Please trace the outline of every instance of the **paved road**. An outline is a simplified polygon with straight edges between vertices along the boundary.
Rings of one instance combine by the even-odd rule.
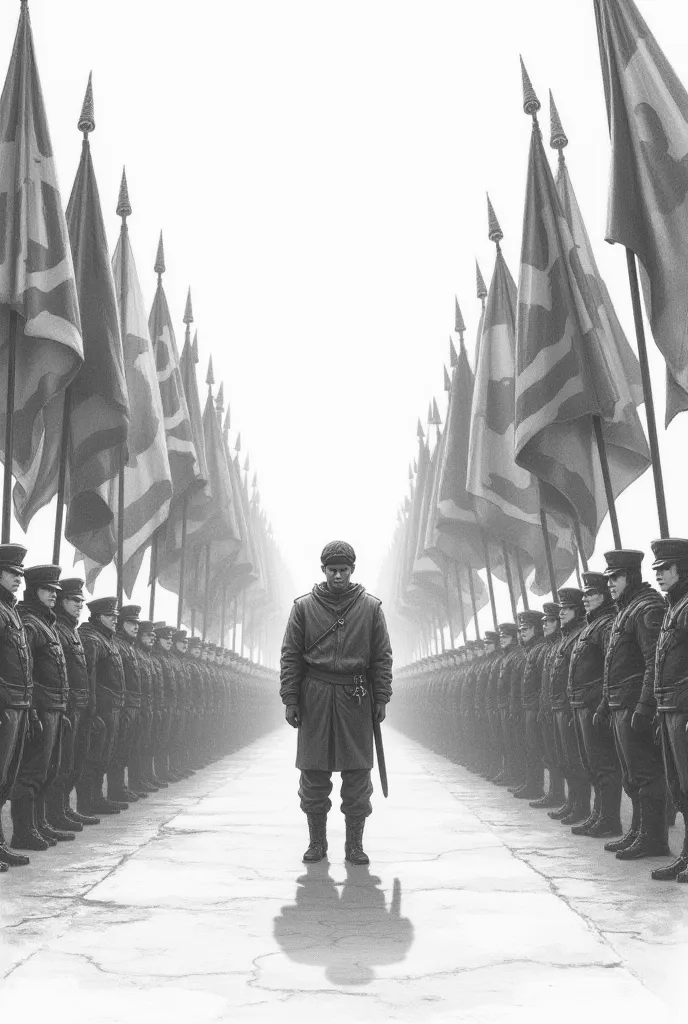
[[[593,840],[574,839],[568,830],[388,728],[391,797],[376,796],[376,811],[365,833],[371,869],[346,867],[343,858],[343,820],[336,805],[330,817],[330,860],[306,869],[299,859],[305,847],[305,822],[296,804],[293,732],[284,728],[183,782],[49,852],[33,855],[31,867],[0,876],[0,1013],[2,1020],[38,1021],[47,1010],[51,1021],[96,1024],[319,1021],[328,1024],[388,1021],[552,1022],[669,1021],[683,1017],[688,929],[688,887],[650,882],[647,862],[624,866]]]

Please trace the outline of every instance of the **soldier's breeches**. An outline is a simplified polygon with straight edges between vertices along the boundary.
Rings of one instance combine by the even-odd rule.
[[[73,783],[75,779],[74,772],[75,750],[78,733],[79,722],[83,714],[82,710],[71,710],[66,716],[71,727],[64,725],[62,735],[62,746],[59,770],[54,784],[58,787],[64,787],[70,779]]]
[[[559,762],[562,770],[567,779],[578,780],[582,781],[588,779],[581,758],[572,718],[571,710],[567,708],[554,711],[554,727],[555,743]]]
[[[621,785],[621,770],[611,729],[606,726],[595,727],[593,723],[594,708],[574,708],[574,726],[581,759],[590,782],[596,787],[610,783]]]
[[[105,772],[111,764],[117,738],[120,712],[119,708],[99,710],[97,714],[102,724],[99,724],[96,737],[92,736],[92,741],[88,756],[85,770],[91,775],[98,776]]]
[[[673,799],[680,806],[684,805],[688,796],[688,736],[685,731],[688,723],[688,712],[682,711],[659,712],[661,728],[662,752],[665,765],[666,776]]]
[[[666,783],[662,753],[655,744],[652,729],[641,732],[634,731],[631,727],[633,708],[625,708],[612,710],[612,722],[614,738],[617,753],[621,766],[623,789],[630,795],[638,794],[654,799],[664,799],[666,792]]]
[[[119,768],[127,768],[130,762],[133,747],[135,743],[140,712],[138,708],[124,707],[120,712],[116,742],[113,754],[113,765]]]
[[[529,767],[541,765],[543,757],[543,743],[541,727],[537,720],[538,716],[538,708],[526,708],[524,711],[524,721],[526,752],[526,756]]]
[[[43,728],[41,733],[37,733],[34,739],[26,739],[18,774],[11,793],[11,799],[22,799],[39,795],[53,782],[59,769],[61,750],[61,720],[62,712],[41,710],[38,715]]]
[[[19,770],[23,751],[28,709],[6,708],[0,717],[0,807],[8,800]]]
[[[554,727],[553,714],[541,715],[540,716],[540,726],[542,738],[543,750],[543,755],[545,766],[550,773],[554,771],[562,771],[562,766],[558,757],[558,753],[556,745]]]
[[[341,771],[341,810],[344,815],[367,816],[372,813],[371,797],[373,790],[370,770],[364,769]],[[330,796],[333,786],[331,772],[318,770],[301,770],[299,792],[301,810],[307,814],[327,814],[332,806]]]

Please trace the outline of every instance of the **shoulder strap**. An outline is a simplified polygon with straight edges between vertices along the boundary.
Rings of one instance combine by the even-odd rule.
[[[304,654],[309,653],[315,647],[333,631],[337,628],[344,625],[344,617],[365,592],[362,588],[355,597],[336,619],[331,624],[324,633],[304,650]]]

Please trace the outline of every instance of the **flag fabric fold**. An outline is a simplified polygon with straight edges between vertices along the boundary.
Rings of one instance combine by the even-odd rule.
[[[22,4],[11,60],[0,101],[0,380],[7,381],[11,313],[16,314],[16,370],[13,463],[16,485],[14,493],[15,513],[24,530],[37,510],[51,499],[57,488],[57,473],[48,471],[59,462],[64,393],[84,361],[77,291],[68,231],[61,198],[34,49],[28,6]],[[4,427],[7,397],[5,385],[0,392],[0,421]],[[1,439],[4,459],[4,433]]]
[[[654,339],[666,362],[667,376],[666,425],[679,412],[688,410],[688,93],[632,0],[594,0],[601,62],[611,141],[611,159],[606,240],[624,245],[638,256],[645,305]]]

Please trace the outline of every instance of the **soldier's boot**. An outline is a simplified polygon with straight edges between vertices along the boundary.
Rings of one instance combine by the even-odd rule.
[[[108,815],[119,814],[122,809],[120,805],[106,798],[103,794],[103,786],[104,772],[97,771],[90,781],[90,789],[91,811],[97,815]]]
[[[75,832],[54,828],[47,819],[46,812],[46,795],[43,791],[35,797],[34,801],[36,828],[40,835],[54,846],[59,842],[72,841],[76,838]]]
[[[688,882],[688,800],[682,799],[682,811],[684,822],[684,838],[681,852],[678,857],[672,863],[665,867],[656,869],[651,872],[652,879],[662,881],[675,879],[680,882]]]
[[[631,823],[628,830],[620,839],[609,842],[604,845],[605,851],[615,853],[626,849],[631,846],[637,837],[640,826],[640,800],[637,792],[630,795],[632,806],[632,816]]]
[[[548,770],[548,786],[547,790],[542,797],[530,803],[531,807],[539,809],[557,808],[563,804],[565,797],[563,778],[560,773],[552,769]]]
[[[65,818],[71,822],[83,826],[100,824],[100,819],[95,816],[75,810],[71,807],[70,799],[72,786],[68,783],[64,788],[62,792],[63,802],[63,810]],[[77,800],[79,799],[77,794]]]
[[[146,781],[158,789],[168,788],[169,784],[158,775],[154,761],[154,757],[151,755],[147,757],[145,764],[146,765],[144,774],[145,774]]]
[[[563,805],[554,810],[548,812],[548,816],[553,820],[561,820],[572,812],[574,805],[574,787],[570,781],[564,777],[567,784],[567,794],[566,799]]]
[[[369,858],[363,849],[362,841],[365,823],[365,817],[347,815],[345,818],[346,832],[345,849],[345,859],[354,864],[359,865],[366,865],[370,863]]]
[[[669,790],[668,785],[666,791],[667,824],[669,828],[673,827],[676,823],[677,813],[678,815],[678,809]]]
[[[578,778],[575,783],[574,804],[572,811],[561,820],[562,825],[576,825],[585,821],[590,818],[591,814],[590,799],[591,801],[591,786],[587,779]]]
[[[28,857],[18,854],[13,853],[8,846],[3,833],[1,816],[3,804],[0,804],[0,866],[0,871],[6,871],[9,867],[24,866],[28,865],[30,861]]]
[[[108,769],[107,774],[107,796],[108,800],[117,804],[125,804],[121,809],[126,809],[131,802],[135,802],[140,798],[125,785],[125,768],[120,766]]]
[[[510,781],[505,768],[502,768],[498,775],[491,781],[497,786],[507,786]]]
[[[11,799],[11,815],[13,826],[13,835],[10,843],[11,849],[23,849],[37,851],[43,851],[57,843],[45,840],[36,830],[34,818],[33,796]]]
[[[544,778],[544,767],[540,764],[528,764],[526,784],[514,794],[515,798],[533,800],[543,798]]]
[[[588,836],[595,838],[606,838],[623,835],[623,831],[620,816],[620,809],[622,789],[620,782],[606,780],[600,784],[600,811],[597,822],[588,830]]]
[[[640,829],[634,842],[627,848],[617,852],[616,857],[621,860],[632,860],[657,856],[671,856],[668,840],[668,830],[666,814],[666,803],[664,797],[656,798],[641,796],[640,803]]]
[[[61,784],[53,784],[45,794],[45,799],[46,819],[50,827],[55,830],[59,830],[76,833],[83,831],[83,825],[67,818],[64,809],[63,789]]]
[[[305,863],[317,862],[325,858],[327,852],[328,846],[326,831],[327,814],[319,813],[321,814],[307,814],[307,819],[309,831],[309,846],[302,858]]]
[[[585,836],[589,835],[589,830],[597,823],[600,813],[600,805],[601,801],[599,787],[594,787],[594,794],[593,808],[590,814],[584,821],[579,824],[572,826],[571,830],[573,835],[581,836]]]

